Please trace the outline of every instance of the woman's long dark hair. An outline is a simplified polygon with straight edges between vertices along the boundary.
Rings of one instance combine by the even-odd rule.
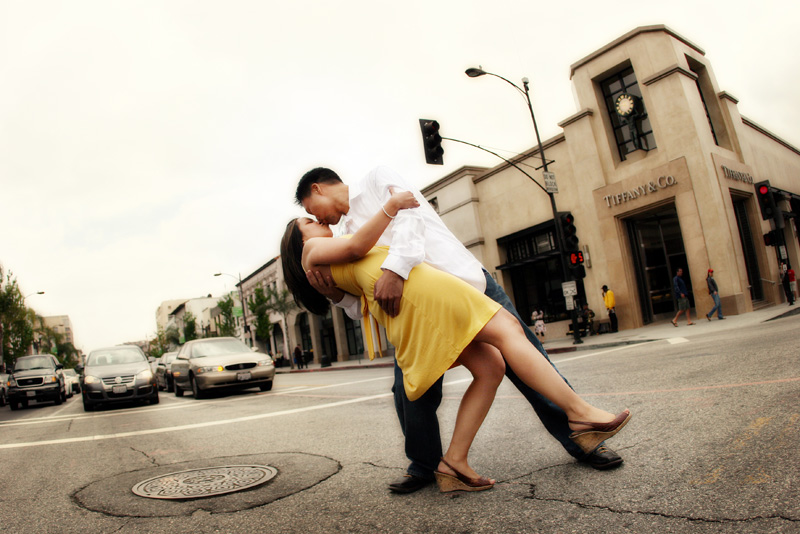
[[[292,294],[296,304],[304,307],[316,315],[323,315],[327,314],[329,303],[327,299],[313,288],[309,282],[301,262],[304,243],[301,232],[297,224],[298,218],[289,222],[281,242],[280,251],[282,262],[285,283]]]

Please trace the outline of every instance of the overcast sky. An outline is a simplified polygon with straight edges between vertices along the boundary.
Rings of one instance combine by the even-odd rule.
[[[321,165],[333,168],[347,181],[356,181],[376,165],[391,165],[420,189],[464,165],[495,166],[499,161],[478,150],[446,142],[445,166],[425,166],[417,118],[439,119],[444,135],[491,147],[508,156],[532,147],[535,141],[524,100],[502,81],[487,77],[469,80],[463,70],[476,65],[515,81],[528,76],[539,129],[545,139],[560,133],[557,123],[576,112],[568,66],[638,26],[664,24],[704,50],[722,89],[740,99],[739,112],[796,146],[800,146],[800,109],[797,98],[800,73],[800,1],[774,1],[568,2],[441,0],[364,0],[267,2],[252,0],[72,1],[0,0],[0,265],[13,272],[25,294],[46,291],[26,300],[40,315],[70,315],[77,347],[87,352],[100,346],[153,337],[156,307],[164,300],[222,294],[236,287],[234,277],[212,277],[216,271],[245,276],[278,254],[279,239],[289,218],[303,214],[292,202],[295,183],[306,170]]]

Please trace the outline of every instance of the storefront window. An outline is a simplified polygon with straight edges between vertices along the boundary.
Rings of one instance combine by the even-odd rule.
[[[521,317],[530,324],[531,313],[535,310],[543,312],[545,322],[567,320],[569,316],[562,288],[563,277],[561,259],[555,239],[554,221],[550,220],[544,223],[498,240],[498,244],[505,248],[507,259],[505,264],[498,267],[509,275],[512,283],[515,306]],[[582,302],[586,302],[582,279],[578,283],[578,299]]]

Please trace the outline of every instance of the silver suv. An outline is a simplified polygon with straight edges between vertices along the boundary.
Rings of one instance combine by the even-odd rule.
[[[20,406],[27,407],[30,401],[52,401],[59,405],[66,400],[65,382],[62,371],[63,366],[52,354],[36,354],[17,358],[13,371],[8,380],[8,393],[9,403],[12,410],[17,410]]]

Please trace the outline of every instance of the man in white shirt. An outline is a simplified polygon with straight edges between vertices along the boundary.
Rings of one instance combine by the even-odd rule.
[[[541,343],[520,318],[505,292],[446,226],[421,193],[410,185],[397,173],[385,167],[377,167],[356,185],[348,186],[332,170],[323,168],[313,169],[304,175],[297,186],[296,201],[319,221],[338,226],[337,233],[341,235],[353,233],[380,209],[394,190],[412,191],[420,202],[420,208],[399,211],[377,244],[389,247],[389,253],[382,267],[384,273],[375,283],[375,299],[388,315],[396,316],[402,304],[403,285],[413,267],[424,261],[469,283],[506,308],[518,319],[531,343],[547,358]],[[406,398],[400,369],[395,362],[395,382],[392,389],[396,408],[405,439],[405,452],[411,463],[404,479],[391,483],[390,490],[400,493],[411,493],[430,483],[442,453],[438,422],[436,413],[442,397],[442,378],[414,403]],[[574,458],[598,469],[609,469],[620,465],[623,459],[602,444],[588,456],[569,438],[570,431],[565,413],[548,400],[527,386],[506,365],[506,375],[528,400],[547,429]],[[336,289],[331,279],[323,279],[319,273],[309,273],[309,283],[355,320],[361,317],[359,298]]]

